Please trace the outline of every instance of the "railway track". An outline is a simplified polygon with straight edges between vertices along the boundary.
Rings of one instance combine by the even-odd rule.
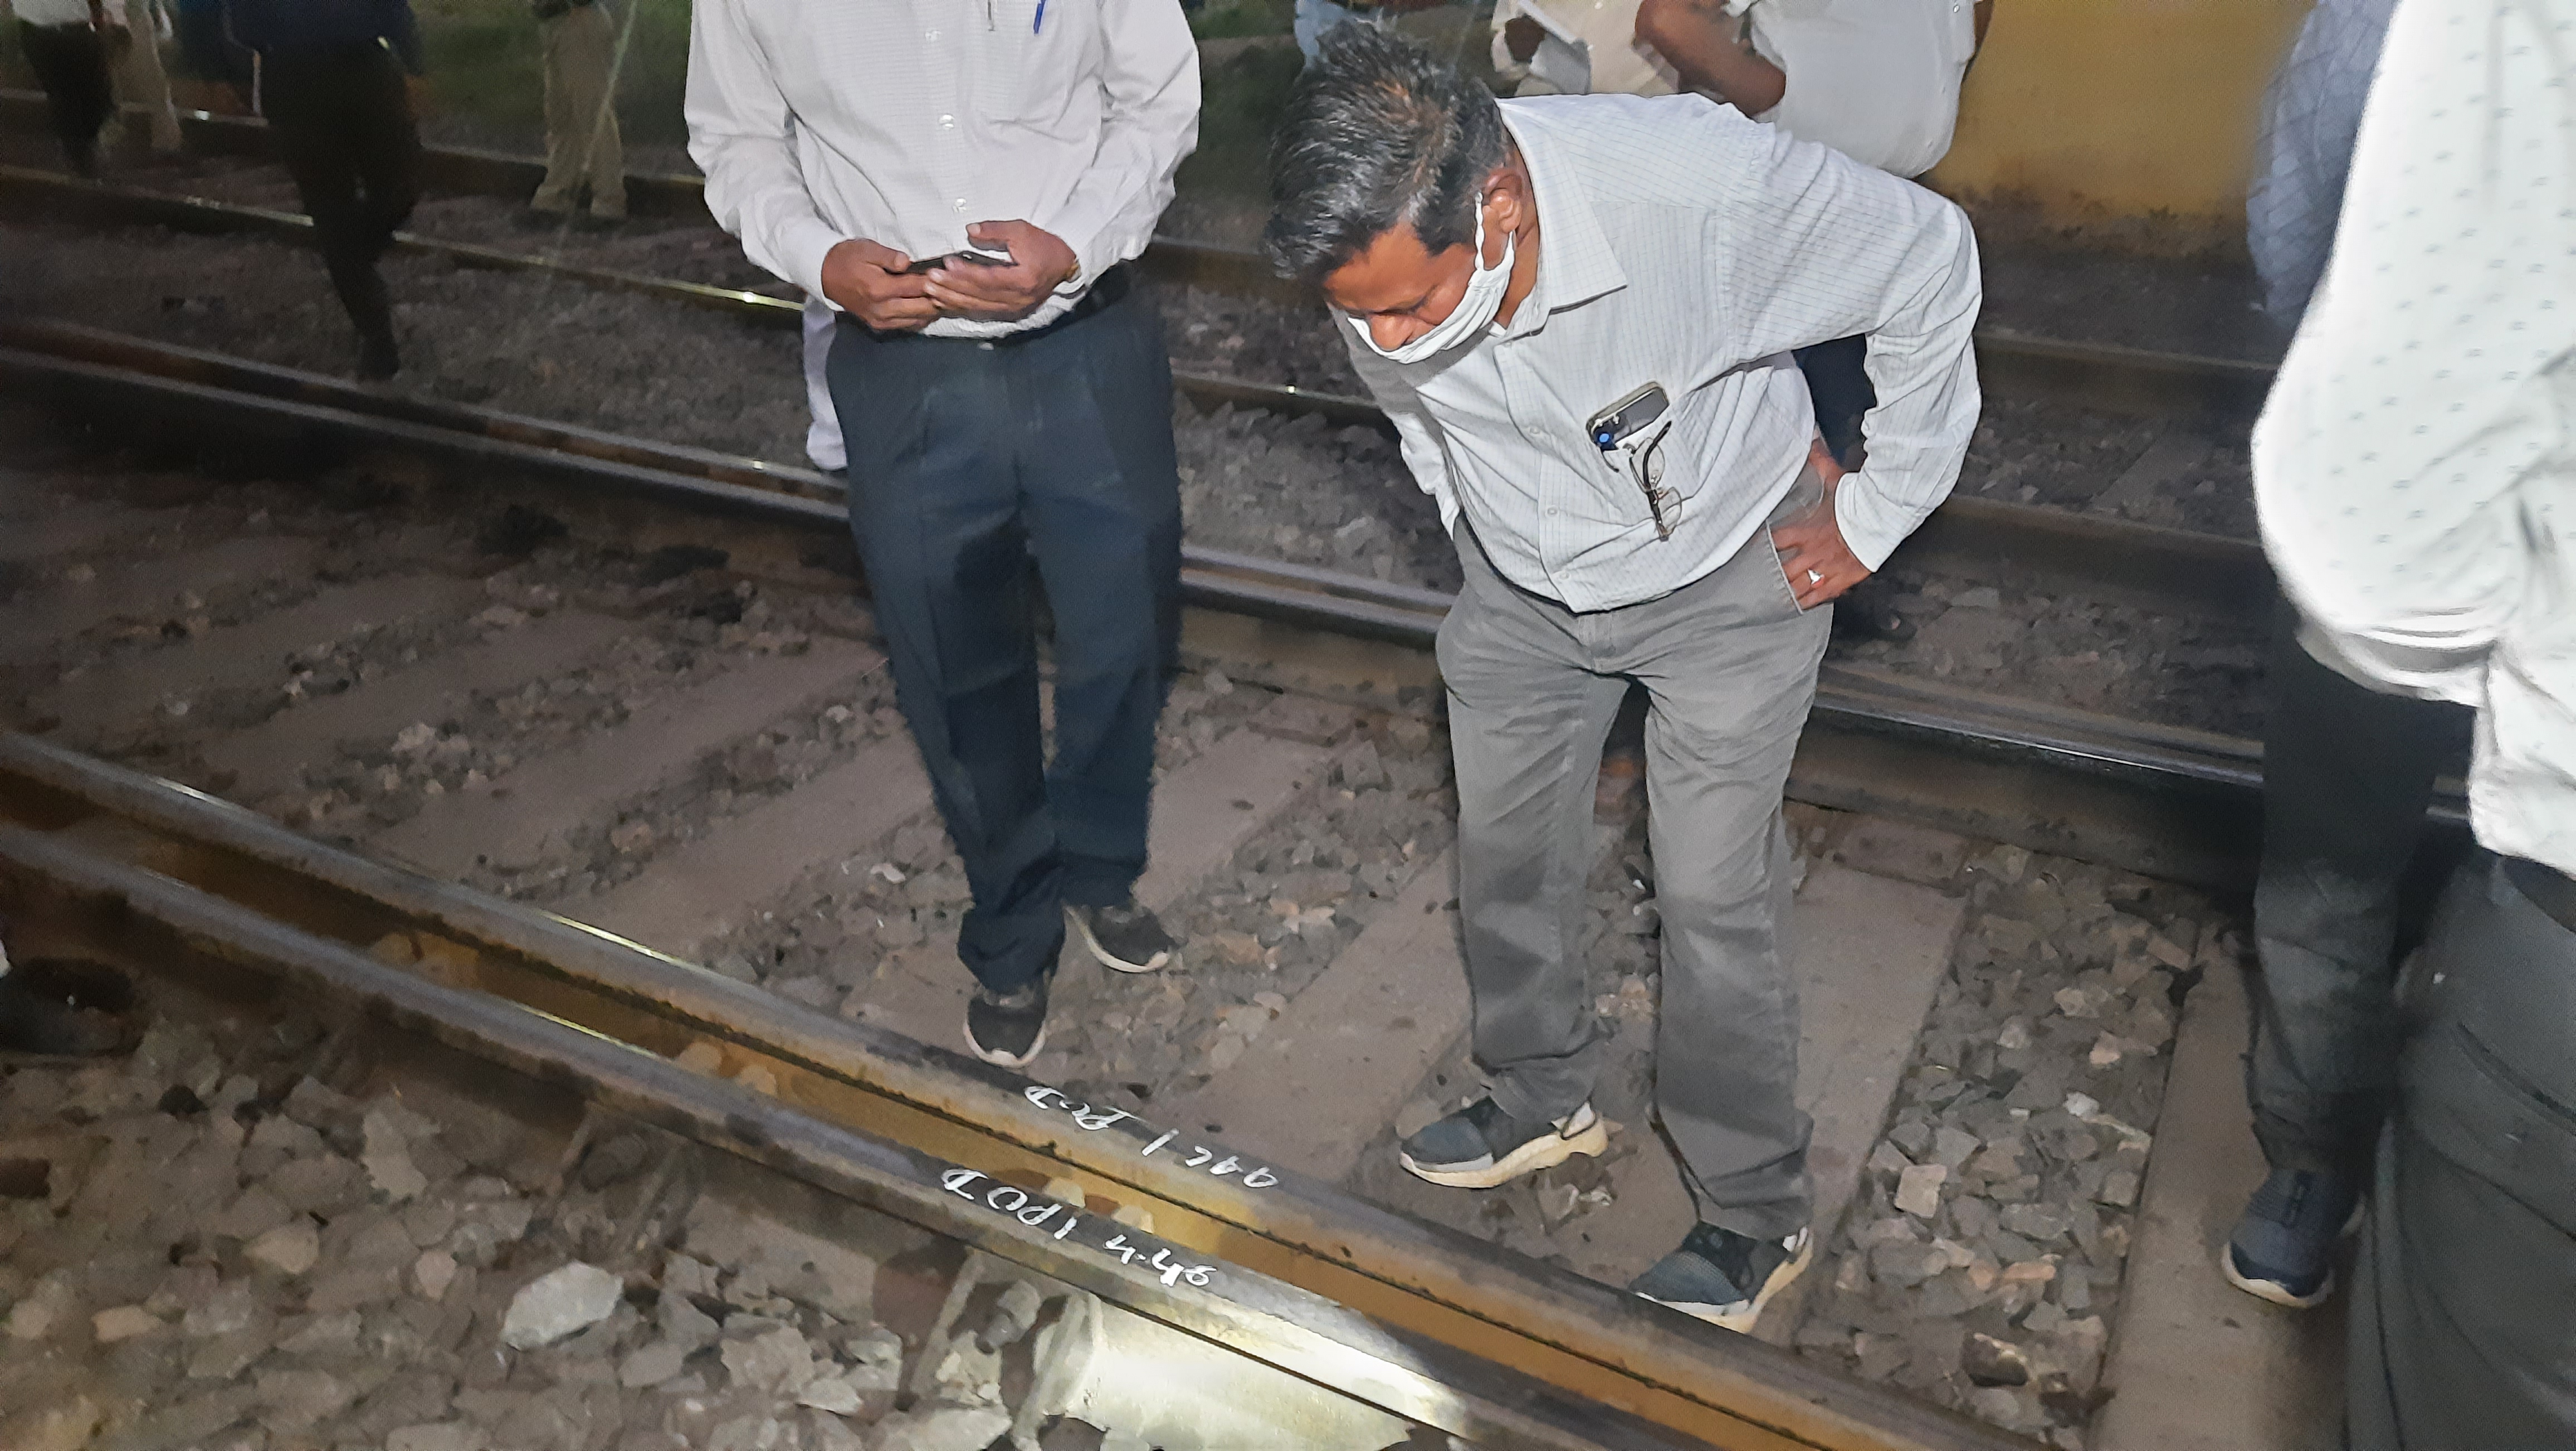
[[[1981,374],[1995,390],[2143,413],[2248,418],[2258,411],[2274,370],[2264,363],[2054,339],[1989,329],[1979,337]],[[1257,253],[1167,236],[1154,241],[1142,263],[1149,272],[1176,282],[1304,304],[1303,292],[1277,278]],[[517,198],[531,193],[543,176],[541,162],[474,148],[429,147],[425,153],[424,182],[435,191]],[[264,123],[256,119],[187,111],[181,123],[190,149],[204,155],[265,158],[270,150]],[[636,215],[707,220],[701,181],[691,176],[636,174],[629,177],[629,205]],[[1375,421],[1375,409],[1366,400],[1331,397],[1306,402],[1293,390],[1264,389],[1262,385],[1212,379],[1203,382],[1247,389],[1236,400],[1257,406],[1318,411],[1338,421]],[[158,218],[175,225],[264,227],[273,223],[220,208],[179,208]],[[24,91],[0,91],[0,122],[23,131],[42,127],[42,98]],[[467,248],[451,253],[471,265],[508,265]],[[730,302],[707,297],[709,304],[757,310],[763,306],[739,294]],[[34,176],[9,175],[11,184],[36,184]]]
[[[896,940],[946,909],[891,890],[940,877],[919,830],[926,802],[883,718],[864,622],[781,606],[808,627],[789,650],[721,647],[677,672],[669,688],[500,759],[460,746],[474,770],[428,768],[543,675],[597,673],[604,650],[674,629],[652,589],[499,594],[527,634],[459,640],[453,580],[490,588],[513,572],[430,554],[388,571],[331,554],[289,627],[241,579],[304,579],[315,557],[292,537],[197,541],[120,566],[114,540],[151,530],[113,507],[21,534],[12,560],[96,559],[91,581],[53,576],[9,602],[23,642],[79,642],[26,668],[62,679],[19,722],[51,734],[0,743],[0,855],[51,942],[161,976],[175,960],[280,978],[383,1023],[364,1042],[427,1036],[551,1081],[613,1112],[940,1234],[1405,1422],[1492,1445],[2004,1446],[2000,1434],[1646,1309],[1595,1283],[1351,1197],[1348,1123],[1318,1130],[1264,1102],[1311,1080],[1359,1083],[1381,1111],[1456,1066],[1454,1036],[1404,1010],[1456,995],[1418,921],[1444,923],[1436,777],[1407,776],[1438,745],[1421,720],[1436,687],[1421,651],[1447,602],[1439,593],[1212,550],[1189,554],[1187,651],[1207,686],[1190,695],[1156,825],[1156,905],[1190,903],[1228,953],[1246,944],[1281,1002],[1186,1007],[1186,1032],[1233,1044],[1232,1075],[1127,1067],[1101,1042],[1016,1080],[941,1052],[960,998],[956,965]],[[831,482],[808,471],[403,395],[61,324],[10,322],[0,334],[9,389],[183,458],[229,452],[250,473],[377,477],[439,509],[531,505],[634,557],[721,543],[736,600],[846,594],[830,567],[846,530]],[[2260,765],[2254,744],[1840,665],[1829,667],[1791,792],[1807,803],[2207,884],[2243,883]],[[2037,572],[2170,607],[2245,613],[2269,596],[2257,559],[2234,542],[1961,499],[1908,546],[1913,562],[1972,579]],[[1243,1297],[1214,1305],[1017,1231],[936,1177],[961,1171],[1025,1197],[1067,1179],[1094,1220],[1125,1205]],[[1834,1073],[1875,1087],[1840,1106],[1845,1201],[1884,1201],[1865,1173],[1949,938],[1876,1024],[1819,980],[1809,1010],[1847,1028]],[[1246,862],[1295,863],[1292,839],[1356,841],[1375,826],[1419,834],[1354,865],[1338,924],[1290,874],[1262,901],[1223,886]],[[355,670],[343,694],[277,703],[276,660],[357,623],[420,642]],[[855,910],[833,867],[861,878],[881,965],[857,985],[791,972],[795,933]],[[357,849],[327,845],[214,796],[270,807],[355,772],[404,775],[403,789],[307,823]],[[1399,1052],[1302,1062],[1281,1047],[1327,1012],[1405,1025]],[[1152,992],[1071,992],[1097,1040],[1163,1024]],[[156,724],[131,754],[197,791],[65,750],[137,715]],[[174,205],[10,172],[0,189],[134,214]],[[823,758],[789,790],[741,790],[751,752]],[[672,781],[701,796],[711,778],[740,798],[705,821],[674,814]],[[861,723],[818,741],[787,727],[833,700]],[[1403,964],[1417,1001],[1349,996]],[[584,854],[628,858],[565,878],[529,866]],[[1244,406],[1283,406],[1256,385],[1206,378]],[[700,300],[764,317],[793,310],[740,295]],[[1165,249],[1166,266],[1229,266]]]

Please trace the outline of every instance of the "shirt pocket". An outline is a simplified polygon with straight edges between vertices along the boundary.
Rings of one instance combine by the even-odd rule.
[[[1086,83],[1097,69],[1100,0],[986,0],[991,24],[978,35],[978,67],[972,99],[978,117],[992,125],[1030,127],[1052,131],[1088,124],[1098,110],[1095,86]]]

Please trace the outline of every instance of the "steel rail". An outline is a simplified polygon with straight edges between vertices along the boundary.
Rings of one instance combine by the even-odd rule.
[[[2246,418],[2258,412],[2276,369],[2268,363],[2036,336],[1989,327],[1977,335],[1981,374],[1997,390],[2085,406],[2149,414],[2198,414]],[[1248,249],[1171,237],[1156,237],[1142,260],[1147,270],[1170,281],[1286,302],[1311,301],[1311,291],[1276,276],[1264,258]],[[424,179],[432,188],[472,194],[515,196],[531,195],[543,177],[542,161],[481,148],[425,147]],[[206,154],[266,157],[271,147],[263,120],[182,111],[182,134],[190,149]],[[629,205],[637,214],[698,219],[708,221],[701,178],[691,175],[629,173]],[[0,123],[27,130],[42,123],[42,97],[34,92],[0,90]]]
[[[1776,1347],[1721,1331],[1448,1229],[1404,1218],[1283,1169],[1218,1176],[1198,1169],[1226,1146],[1193,1133],[1187,1153],[1156,1153],[1172,1136],[1142,1117],[1075,1104],[1051,1087],[890,1033],[813,1011],[585,926],[312,841],[227,802],[23,736],[0,736],[0,859],[115,896],[123,914],[182,914],[188,935],[297,946],[307,964],[326,956],[417,1013],[433,1000],[471,1008],[486,1022],[520,1011],[565,1026],[591,1045],[615,1045],[628,1080],[681,1072],[670,1060],[702,1043],[717,1048],[716,1075],[738,1080],[757,1067],[776,1087],[775,1104],[747,1117],[739,1097],[693,1121],[724,1126],[723,1147],[761,1151],[789,1141],[785,1109],[1023,1189],[1072,1177],[1092,1203],[1145,1208],[1164,1241],[1330,1301],[1330,1306],[1267,1289],[1265,1305],[1294,1304],[1293,1321],[1350,1351],[1388,1344],[1363,1335],[1363,1315],[1410,1347],[1412,1366],[1440,1368],[1410,1385],[1359,1391],[1397,1413],[1470,1436],[1508,1431],[1522,1445],[1567,1444],[1563,1416],[1540,1417],[1556,1429],[1498,1420],[1495,1405],[1532,1415],[1556,1392],[1608,1406],[1631,1444],[1649,1443],[1648,1427],[1747,1451],[1996,1451],[2030,1444],[1881,1389],[1835,1377]],[[1516,1396],[1485,1396],[1472,1426],[1429,1393],[1462,1357],[1512,1367],[1530,1380]],[[1260,1354],[1329,1386],[1346,1379],[1292,1343]],[[1182,1325],[1233,1345],[1220,1319]],[[1107,1264],[1049,1265],[1067,1279]],[[990,1224],[1013,1246],[1032,1248],[1007,1225]]]
[[[2038,582],[2119,603],[2237,618],[2267,609],[2274,589],[2267,562],[2251,541],[2086,516],[2068,511],[1953,496],[1907,543],[1899,562],[1955,575],[2017,585]],[[87,212],[123,222],[142,218],[179,229],[309,237],[310,221],[298,215],[140,190],[0,164],[0,207],[33,200],[49,213]],[[512,270],[715,309],[783,328],[799,325],[802,310],[786,299],[597,268],[402,233],[395,245],[471,267]],[[1174,388],[1203,409],[1233,404],[1291,416],[1314,414],[1338,426],[1389,427],[1374,402],[1350,396],[1180,371],[1174,372]],[[814,477],[805,471],[745,463],[779,478]],[[517,430],[565,426],[518,420]]]
[[[0,372],[92,393],[153,400],[155,415],[182,408],[261,419],[275,429],[434,452],[464,463],[526,467],[586,489],[628,493],[839,535],[846,527],[836,482],[819,473],[375,389],[335,379],[74,325],[30,320],[0,320]],[[2008,754],[2027,763],[2240,793],[2252,790],[2253,742],[2060,711],[2046,730],[2034,728],[2041,707],[1979,692],[1902,695],[1895,676],[1869,681],[1840,665],[1826,668],[1818,696],[1819,715],[1989,755]],[[1182,582],[1188,604],[1428,649],[1451,601],[1443,592],[1185,545]],[[2068,522],[2047,511],[1985,505],[1970,525],[2036,533]],[[2112,539],[2171,534],[2121,525]],[[1932,548],[1967,551],[1933,531]],[[2096,521],[2077,521],[2085,540],[2098,538]]]
[[[1404,1418],[1487,1446],[1535,1451],[1677,1451],[1699,1443],[1613,1407],[1579,1399],[1516,1370],[1373,1321],[1333,1300],[1237,1265],[1203,1262],[1205,1251],[998,1179],[991,1173],[811,1112],[493,993],[461,989],[383,963],[352,946],[186,881],[50,833],[0,825],[0,877],[51,897],[56,920],[87,918],[92,948],[131,958],[145,927],[214,963],[269,978],[343,1021],[363,1015],[539,1080],[573,1087],[590,1104],[756,1163],[1101,1296],[1106,1301]],[[1194,1272],[1187,1281],[1151,1268],[1175,1257]]]

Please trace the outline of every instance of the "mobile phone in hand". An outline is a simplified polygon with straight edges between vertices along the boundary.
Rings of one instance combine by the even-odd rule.
[[[964,266],[1001,267],[1013,265],[1015,261],[1008,252],[1000,250],[969,249],[916,261],[904,270],[909,275],[924,274],[941,267],[960,267]]]

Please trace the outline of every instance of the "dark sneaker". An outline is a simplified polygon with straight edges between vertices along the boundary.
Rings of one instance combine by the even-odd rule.
[[[2312,1308],[2330,1297],[2334,1287],[2333,1262],[2337,1241],[2358,1226],[2360,1187],[2358,1180],[2330,1172],[2274,1169],[2253,1195],[2220,1256],[2220,1268],[2230,1283],[2256,1297],[2290,1308]]]
[[[46,993],[30,983],[36,972],[24,971],[0,975],[0,1051],[57,1056],[91,1056],[118,1052],[129,1044],[124,1024],[105,1013]]]
[[[1490,1188],[1580,1154],[1597,1156],[1607,1147],[1607,1127],[1587,1103],[1555,1123],[1516,1121],[1488,1096],[1431,1124],[1405,1140],[1400,1147],[1401,1167],[1425,1181],[1450,1187]]]
[[[400,370],[399,352],[395,341],[390,335],[362,336],[356,373],[361,380],[380,381],[394,377]]]
[[[1154,913],[1131,901],[1119,907],[1066,906],[1065,913],[1070,927],[1087,951],[1105,967],[1128,974],[1156,971],[1168,964],[1176,944]]]
[[[1007,993],[997,993],[978,983],[968,1004],[965,1035],[974,1054],[985,1062],[1011,1068],[1025,1067],[1044,1047],[1049,988],[1048,978],[1044,974],[1027,985]]]
[[[1681,1245],[1629,1285],[1631,1293],[1729,1330],[1750,1334],[1767,1304],[1806,1269],[1812,1259],[1812,1235],[1806,1228],[1785,1239],[1757,1239],[1702,1222],[1694,1227]]]

